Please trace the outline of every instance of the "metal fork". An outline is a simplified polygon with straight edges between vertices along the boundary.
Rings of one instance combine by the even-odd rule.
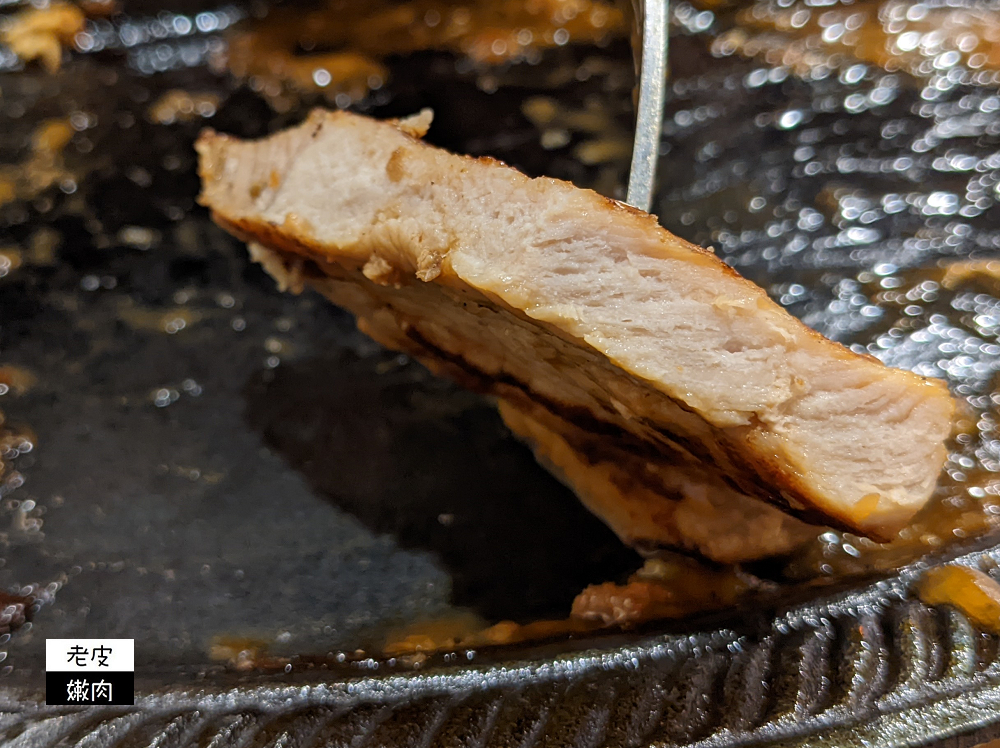
[[[669,0],[631,0],[633,13],[633,51],[636,57],[638,80],[638,96],[635,134],[626,201],[631,206],[648,212],[651,206],[666,97],[669,32]]]

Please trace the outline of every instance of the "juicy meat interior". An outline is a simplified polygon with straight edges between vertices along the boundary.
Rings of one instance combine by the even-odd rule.
[[[559,180],[527,177],[497,161],[455,156],[420,141],[430,122],[429,111],[404,121],[380,122],[348,113],[316,111],[301,125],[258,141],[242,141],[206,130],[197,143],[203,187],[201,199],[221,226],[251,243],[254,255],[288,288],[310,284],[357,316],[359,326],[376,340],[417,357],[433,369],[503,400],[505,418],[619,535],[631,543],[686,547],[724,561],[756,555],[750,548],[711,551],[714,526],[740,534],[731,517],[762,516],[774,539],[769,552],[779,552],[802,537],[802,527],[781,512],[886,538],[927,503],[944,460],[953,404],[943,384],[886,366],[825,339],[795,319],[712,254],[669,234],[653,217]],[[713,520],[691,520],[681,507],[694,495]]]

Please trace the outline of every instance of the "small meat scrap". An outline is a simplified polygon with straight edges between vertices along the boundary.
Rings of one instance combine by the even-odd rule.
[[[187,122],[200,118],[207,118],[213,116],[217,111],[220,99],[217,94],[209,93],[194,93],[179,89],[173,89],[161,95],[147,110],[147,115],[150,120],[159,124],[168,125],[178,122]]]
[[[574,599],[571,616],[578,620],[598,622],[603,626],[627,626],[660,619],[674,619],[733,606],[745,595],[760,586],[759,581],[735,568],[712,569],[691,559],[675,557],[647,560],[646,565],[623,585],[608,583],[589,586]]]
[[[0,205],[16,200],[31,200],[53,185],[69,180],[73,180],[77,177],[65,165],[63,152],[73,137],[74,131],[68,120],[63,118],[40,121],[32,135],[30,155],[19,163],[8,165],[0,165]]]
[[[1000,634],[1000,584],[989,575],[979,570],[959,565],[946,565],[928,569],[921,578],[916,589],[919,599],[927,605],[950,605],[961,611],[979,627],[994,634]]]
[[[928,502],[945,457],[954,405],[945,385],[857,354],[809,329],[712,254],[669,234],[652,216],[556,179],[528,177],[496,161],[452,155],[418,140],[428,120],[380,122],[345,112],[315,111],[303,124],[259,141],[244,141],[207,131],[197,141],[203,189],[200,199],[219,225],[250,243],[252,255],[288,289],[311,286],[356,315],[360,329],[386,346],[411,354],[436,371],[501,401],[506,422],[624,539],[638,546],[661,545],[745,559],[748,542],[712,542],[718,533],[768,538],[777,553],[794,546],[803,528],[778,521],[782,513],[887,540]]]
[[[63,49],[72,47],[77,34],[84,30],[85,15],[78,5],[56,1],[43,8],[34,8],[23,11],[14,16],[0,33],[0,42],[4,43],[25,62],[37,60],[51,73],[57,72],[61,66]]]

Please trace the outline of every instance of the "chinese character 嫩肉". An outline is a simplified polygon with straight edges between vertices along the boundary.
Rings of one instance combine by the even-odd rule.
[[[88,681],[81,679],[76,680],[71,680],[67,682],[67,701],[71,702],[76,701],[85,702],[90,700],[90,694],[88,691]]]
[[[112,699],[112,684],[103,680],[101,680],[91,684],[91,697],[94,702],[100,699],[110,702]]]

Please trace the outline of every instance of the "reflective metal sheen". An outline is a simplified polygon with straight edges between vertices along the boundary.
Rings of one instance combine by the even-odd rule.
[[[633,0],[634,20],[638,33],[633,36],[633,43],[641,39],[641,58],[638,72],[639,78],[636,126],[626,202],[633,207],[646,211],[650,209],[654,188],[665,101],[669,36],[668,24],[669,10],[669,0]]]

